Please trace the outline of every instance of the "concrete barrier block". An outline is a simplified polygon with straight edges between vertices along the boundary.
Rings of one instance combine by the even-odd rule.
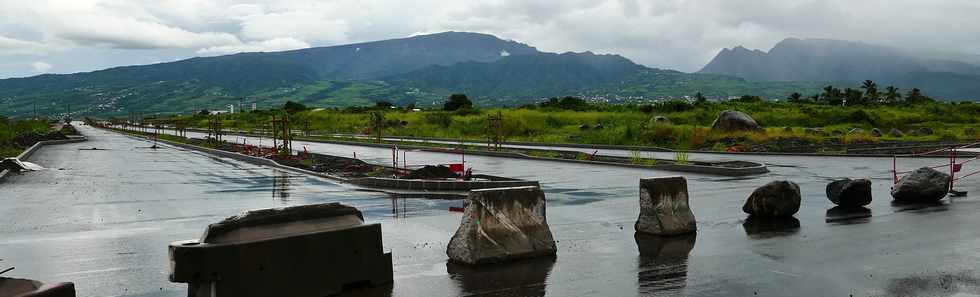
[[[74,284],[69,282],[50,284],[45,284],[35,280],[0,277],[0,296],[33,297],[76,297]]]
[[[448,244],[447,254],[452,262],[472,265],[503,262],[517,259],[556,255],[556,245],[546,220],[544,191],[537,187],[514,187],[510,188],[482,189],[470,191],[460,226]]]
[[[639,201],[640,213],[634,227],[637,232],[666,236],[685,234],[696,232],[696,223],[694,215],[689,206],[689,199],[686,179],[681,176],[649,178],[640,180],[640,196]]]
[[[170,281],[189,284],[188,296],[199,297],[237,296],[241,297],[260,296],[326,296],[336,294],[349,287],[382,285],[392,282],[391,253],[383,253],[380,224],[364,224],[361,214],[357,209],[337,203],[252,211],[209,226],[200,240],[173,242],[169,247],[171,266]]]

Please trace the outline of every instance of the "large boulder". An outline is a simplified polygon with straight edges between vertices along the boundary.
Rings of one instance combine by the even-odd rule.
[[[522,187],[502,188],[474,190],[470,191],[460,226],[448,244],[447,253],[451,261],[462,264],[474,265],[504,262],[517,259],[556,255],[556,245],[546,220],[544,192],[539,188],[534,186]]]
[[[751,117],[749,115],[742,112],[732,110],[728,110],[721,113],[714,121],[711,129],[725,131],[759,131],[763,128]]]
[[[652,118],[652,122],[656,124],[671,124],[671,121],[667,117],[660,115],[658,115]]]
[[[918,129],[917,128],[915,135],[920,136],[926,136],[934,134],[934,130],[928,127],[922,127]]]
[[[829,200],[835,204],[844,207],[858,207],[870,204],[872,200],[871,187],[871,181],[868,179],[848,179],[834,180],[826,186],[826,194]]]
[[[888,135],[894,137],[904,137],[905,134],[900,130],[895,128],[891,128],[888,134]]]
[[[915,203],[930,203],[938,201],[942,199],[947,195],[949,188],[950,177],[949,175],[927,167],[922,167],[900,179],[898,183],[891,189],[891,194],[896,201]]]
[[[685,234],[696,232],[696,225],[695,218],[689,206],[688,192],[686,179],[681,176],[649,178],[640,180],[640,196],[639,201],[640,213],[634,227],[637,232],[665,236]]]
[[[877,128],[873,128],[870,133],[874,137],[882,137],[883,134],[881,130]]]
[[[743,206],[743,211],[748,214],[754,216],[769,217],[792,216],[799,210],[801,203],[801,197],[799,185],[789,181],[773,181],[754,190]]]

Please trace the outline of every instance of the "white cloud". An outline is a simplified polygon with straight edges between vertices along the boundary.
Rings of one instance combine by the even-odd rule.
[[[556,52],[589,50],[600,53],[617,53],[649,66],[696,71],[722,48],[738,45],[765,50],[786,37],[846,39],[915,49],[930,48],[980,55],[980,26],[976,26],[976,15],[980,15],[980,1],[964,0],[919,1],[915,0],[765,0],[743,1],[719,0],[496,0],[489,1],[397,0],[249,0],[71,0],[0,0],[0,37],[0,54],[37,52],[41,49],[59,48],[58,55],[72,55],[81,52],[70,48],[104,49],[104,53],[118,54],[117,49],[141,49],[131,56],[151,55],[150,51],[184,50],[188,55],[300,48],[404,37],[417,32],[468,31],[487,33],[527,43],[543,50]],[[71,65],[58,61],[58,70],[75,69]]]
[[[69,17],[65,25],[56,29],[55,36],[59,38],[72,41],[81,45],[94,46],[105,46],[117,48],[140,49],[165,48],[193,48],[234,44],[241,43],[235,35],[229,33],[211,32],[197,33],[159,23],[121,16],[110,16],[78,15]]]
[[[30,54],[38,54],[46,52],[48,50],[44,44],[36,42],[16,39],[0,36],[0,55]]]
[[[47,73],[53,66],[45,62],[39,61],[32,63],[31,66],[32,70],[36,73]]]
[[[276,38],[268,40],[232,45],[226,45],[204,48],[197,51],[199,54],[210,55],[230,54],[244,52],[266,52],[292,50],[296,49],[309,48],[310,44],[298,39],[290,38]]]
[[[300,11],[289,11],[291,12],[260,14],[243,17],[241,23],[241,36],[252,39],[266,39],[287,36],[300,39],[335,44],[349,42],[347,35],[350,29],[347,21],[340,19],[331,19],[315,13]]]

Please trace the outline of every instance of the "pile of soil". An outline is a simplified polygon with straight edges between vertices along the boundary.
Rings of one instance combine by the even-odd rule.
[[[431,179],[454,178],[459,177],[459,175],[449,169],[449,167],[440,165],[436,166],[427,165],[422,168],[411,171],[409,174],[403,177],[405,179]]]
[[[63,125],[63,126],[59,132],[65,135],[80,135],[80,134],[73,126],[69,124],[68,124]]]
[[[319,172],[328,172],[350,177],[355,176],[363,176],[375,170],[376,166],[368,164],[361,160],[350,158],[327,155],[315,154],[311,154],[311,156],[314,160],[311,170]]]
[[[64,134],[59,131],[55,131],[44,134],[40,134],[33,132],[21,133],[14,137],[13,142],[16,146],[23,148],[29,147],[40,141],[55,140],[61,140],[68,139]]]

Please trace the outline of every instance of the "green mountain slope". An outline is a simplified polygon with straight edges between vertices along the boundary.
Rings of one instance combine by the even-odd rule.
[[[935,97],[945,99],[980,99],[980,92],[975,92],[980,82],[980,66],[958,61],[923,58],[897,48],[887,47],[847,41],[819,39],[801,39],[789,38],[778,43],[769,51],[749,50],[739,46],[731,49],[724,49],[698,73],[728,75],[740,77],[753,81],[771,82],[778,81],[841,81],[857,83],[866,80],[876,81],[880,86],[894,85],[904,89],[918,88]]]

